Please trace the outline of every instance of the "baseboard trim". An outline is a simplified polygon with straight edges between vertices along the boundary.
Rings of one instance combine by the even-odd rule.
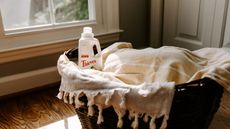
[[[50,84],[58,82],[60,82],[60,77],[57,70],[56,66],[52,66],[54,67],[50,67],[41,69],[18,74],[7,76],[0,78],[0,96],[3,96],[31,89],[44,86]]]

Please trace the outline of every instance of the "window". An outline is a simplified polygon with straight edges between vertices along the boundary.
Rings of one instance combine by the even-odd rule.
[[[52,27],[50,26],[55,27],[63,25],[71,24],[72,25],[76,25],[81,22],[85,22],[95,20],[94,14],[96,10],[89,8],[91,3],[92,4],[94,3],[90,0],[36,0],[1,0],[0,2],[0,6],[2,14],[4,29],[7,32],[19,32],[25,30],[25,29],[30,30],[36,30],[37,28]],[[17,5],[18,6],[13,6],[13,5]]]
[[[120,31],[119,26],[119,0],[0,0],[0,59],[1,57],[0,63],[3,63],[7,61],[11,61],[24,58],[60,52],[62,52],[67,49],[77,46],[77,40],[81,34],[83,26],[88,26],[92,27],[95,34],[95,36],[99,36],[100,43],[114,42],[119,39],[119,35]]]

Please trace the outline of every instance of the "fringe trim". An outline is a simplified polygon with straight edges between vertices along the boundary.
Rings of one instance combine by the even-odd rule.
[[[102,124],[100,123],[104,122],[104,119],[102,114],[103,110],[102,106],[98,105],[97,105],[99,112],[97,122],[97,124]]]
[[[118,120],[117,125],[118,128],[122,128],[123,124],[123,119],[122,119],[125,114],[125,110],[124,109],[122,110],[120,109],[119,111],[119,108],[114,107],[114,110],[118,116]]]
[[[70,104],[74,104],[76,109],[80,108],[80,107],[84,106],[84,103],[79,100],[79,99],[82,94],[83,93],[87,96],[88,102],[87,104],[88,108],[88,116],[93,116],[94,114],[94,110],[93,105],[95,105],[94,99],[99,93],[91,95],[93,94],[91,93],[87,94],[87,92],[74,92],[70,92],[60,91],[57,96],[58,99],[61,99],[65,101],[63,102]],[[129,111],[129,118],[130,120],[133,119],[131,126],[134,129],[138,129],[139,124],[138,119],[143,116],[143,121],[147,123],[149,121],[149,117],[151,118],[149,124],[150,129],[156,129],[155,119],[157,114],[155,115],[151,115],[147,113],[140,113],[133,111]],[[119,105],[121,107],[114,107],[114,109],[117,115],[118,115],[118,119],[117,126],[118,128],[122,128],[123,124],[123,120],[122,119],[126,112],[125,101],[125,93],[123,94],[119,94],[120,98],[121,96],[121,101]],[[97,124],[100,124],[105,121],[104,120],[102,113],[103,113],[103,109],[107,106],[103,106],[99,104],[95,104],[98,108],[99,112],[97,122]],[[167,121],[169,117],[168,115],[164,114],[162,115],[164,116],[160,129],[165,129],[167,126]],[[105,105],[108,105],[112,95],[114,94],[114,90],[113,93],[109,95],[107,94],[103,97],[107,98],[105,100]]]
[[[94,107],[93,109],[94,101],[94,97],[96,96],[93,96],[87,95],[88,103],[87,102],[88,110],[88,116],[93,116],[94,114]]]
[[[138,129],[139,122],[138,121],[138,115],[139,117],[138,113],[135,113],[134,117],[134,121],[132,122],[131,127],[133,127],[133,129]]]
[[[150,124],[149,127],[150,125],[150,129],[156,129],[156,125],[155,122],[156,116],[152,116],[149,124]]]
[[[145,114],[143,119],[146,124],[149,120],[149,116],[146,114]]]

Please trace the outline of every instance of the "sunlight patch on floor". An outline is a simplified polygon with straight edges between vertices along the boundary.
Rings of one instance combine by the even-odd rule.
[[[52,123],[42,127],[36,129],[82,129],[82,127],[79,119],[77,115],[73,116],[72,116],[62,120]]]

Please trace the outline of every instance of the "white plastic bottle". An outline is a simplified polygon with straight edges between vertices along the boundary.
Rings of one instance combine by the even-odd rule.
[[[83,33],[81,34],[81,38],[79,39],[78,50],[78,64],[80,68],[85,69],[93,68],[99,70],[103,69],[102,68],[102,64],[101,49],[100,44],[98,40],[99,39],[94,38],[94,34],[92,32],[92,28],[90,27],[84,27],[83,29]],[[94,46],[96,46],[96,51],[99,52],[95,55],[93,50]]]

